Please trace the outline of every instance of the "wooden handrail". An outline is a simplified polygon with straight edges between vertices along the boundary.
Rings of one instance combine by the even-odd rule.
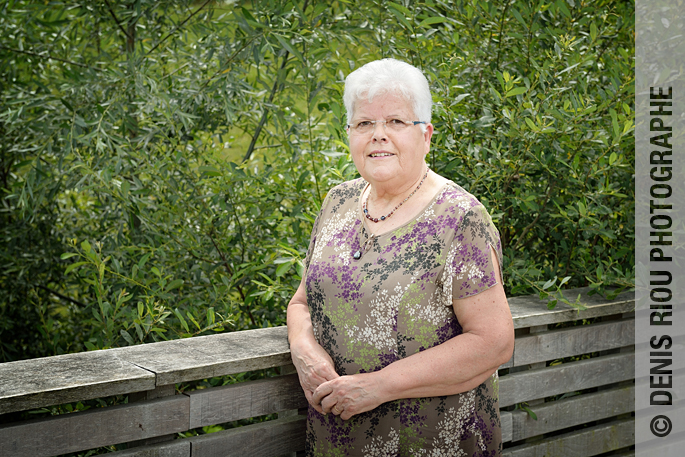
[[[287,327],[278,327],[213,335],[120,348],[63,355],[0,364],[0,414],[37,408],[76,401],[150,390],[166,385],[286,365],[291,362],[287,339]],[[588,296],[586,288],[566,291],[566,295],[572,302],[579,293],[587,309],[580,312],[560,302],[553,310],[547,309],[546,303],[535,296],[509,298],[515,329],[629,312],[634,310],[634,295],[631,291],[620,294],[616,299],[609,301],[598,295]],[[502,367],[513,366],[513,359]]]
[[[116,452],[113,457],[145,457],[153,455],[188,457],[224,455],[229,448],[233,454],[275,456],[304,450],[305,417],[297,413],[307,406],[296,373],[174,395],[176,383],[280,366],[282,373],[293,373],[287,341],[286,326],[179,340],[0,364],[0,414],[127,393],[130,403],[40,419],[24,420],[0,426],[0,457],[48,457],[129,442],[129,449]],[[567,299],[574,300],[579,294],[587,309],[580,311],[562,304],[551,310],[536,296],[516,297],[509,300],[516,330],[513,358],[501,366],[499,383],[502,433],[506,457],[545,454],[566,445],[578,457],[630,447],[634,442],[631,413],[634,409],[634,293],[623,293],[613,300],[586,295],[587,289],[568,290]],[[277,413],[278,419],[182,439],[172,439],[176,434],[201,427]],[[514,406],[526,401],[542,420],[532,420],[528,413]],[[557,329],[553,324],[595,318],[590,325],[564,325]],[[560,435],[546,436],[546,433],[568,430]]]

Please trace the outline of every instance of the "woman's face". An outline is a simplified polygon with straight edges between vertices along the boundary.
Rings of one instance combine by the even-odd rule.
[[[423,164],[430,149],[430,144],[433,128],[431,124],[426,124],[426,131],[422,132],[420,125],[409,126],[400,131],[393,130],[378,122],[370,133],[360,134],[351,129],[349,133],[349,142],[352,158],[361,176],[372,185],[387,184],[400,187],[405,183],[412,183],[419,178],[424,171]],[[417,121],[416,117],[409,102],[400,96],[388,94],[375,97],[370,104],[364,96],[356,101],[351,124],[354,125],[363,120],[375,121],[397,119],[404,121]]]

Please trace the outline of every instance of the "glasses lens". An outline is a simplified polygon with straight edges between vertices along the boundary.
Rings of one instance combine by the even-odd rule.
[[[393,130],[397,131],[405,129],[408,125],[403,121],[398,119],[393,119],[386,121],[386,123],[387,127]]]
[[[373,121],[365,120],[357,122],[353,124],[352,128],[355,133],[364,134],[369,133],[374,130],[377,123],[383,124],[386,128],[395,131],[400,131],[406,129],[410,125],[399,119],[391,119],[389,120],[377,121]]]
[[[373,129],[375,122],[371,121],[365,121],[360,121],[355,124],[354,129],[356,132],[361,133],[367,133],[371,131]]]

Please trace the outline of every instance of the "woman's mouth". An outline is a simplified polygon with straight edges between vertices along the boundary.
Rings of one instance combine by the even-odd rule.
[[[384,157],[391,156],[394,155],[388,152],[373,152],[368,156],[371,157]]]

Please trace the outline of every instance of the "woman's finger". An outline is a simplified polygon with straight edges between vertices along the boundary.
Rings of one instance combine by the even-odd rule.
[[[340,398],[336,396],[330,394],[322,398],[320,404],[322,410],[326,413],[333,412],[333,409],[337,406],[339,410],[343,410],[342,402]]]
[[[314,391],[312,401],[317,404],[321,404],[322,400],[326,397],[333,391],[333,387],[331,386],[330,382],[326,382],[319,385]]]
[[[315,404],[312,399],[313,395],[313,392],[309,390],[306,389],[304,390],[305,396],[308,402],[315,410],[321,414],[324,414],[323,410],[319,404]]]

